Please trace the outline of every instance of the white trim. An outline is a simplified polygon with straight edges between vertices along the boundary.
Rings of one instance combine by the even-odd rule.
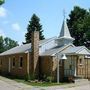
[[[89,53],[90,53],[90,52],[85,46],[81,46],[81,48],[75,52],[78,53],[84,49]]]

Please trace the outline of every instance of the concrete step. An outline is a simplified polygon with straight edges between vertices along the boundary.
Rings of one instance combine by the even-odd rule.
[[[75,83],[78,84],[88,84],[89,83],[88,79],[75,79]]]

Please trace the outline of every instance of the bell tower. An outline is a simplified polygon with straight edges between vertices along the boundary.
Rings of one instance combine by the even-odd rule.
[[[65,18],[65,10],[64,13],[64,18],[63,22],[60,33],[57,39],[56,38],[56,42],[58,46],[62,46],[66,45],[70,43],[73,43],[74,38],[71,37],[67,24]]]

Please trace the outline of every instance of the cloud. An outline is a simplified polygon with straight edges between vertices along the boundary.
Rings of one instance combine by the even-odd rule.
[[[13,23],[12,25],[12,29],[16,31],[20,31],[20,25],[17,23]]]
[[[21,41],[18,41],[19,46],[20,45],[23,45]]]
[[[6,37],[6,36],[4,32],[4,30],[0,29],[0,36]]]
[[[1,7],[0,8],[0,17],[6,17],[7,15],[7,10],[5,8]]]

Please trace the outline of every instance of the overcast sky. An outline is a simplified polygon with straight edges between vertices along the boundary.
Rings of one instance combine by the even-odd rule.
[[[1,6],[0,7],[0,35],[3,35],[5,37],[9,37],[14,40],[19,41],[17,42],[21,43],[25,41],[25,33],[27,32],[27,28],[28,22],[30,19],[33,13],[34,13],[40,18],[41,22],[40,22],[43,26],[44,33],[43,33],[45,36],[45,38],[53,37],[54,36],[58,36],[60,32],[61,27],[63,19],[63,9],[65,9],[66,13],[66,18],[68,18],[68,15],[75,5],[77,5],[83,8],[88,9],[90,8],[90,0],[4,0],[7,2]]]

